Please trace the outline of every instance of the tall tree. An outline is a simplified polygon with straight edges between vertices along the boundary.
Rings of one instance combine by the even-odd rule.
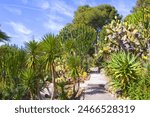
[[[68,25],[62,29],[59,35],[59,38],[61,38],[63,43],[65,52],[67,55],[67,65],[69,66],[69,70],[72,78],[74,82],[73,87],[73,97],[75,96],[78,91],[80,86],[79,77],[79,71],[83,70],[87,70],[87,67],[89,67],[84,65],[86,64],[87,66],[87,62],[89,51],[93,45],[94,41],[96,37],[96,32],[92,27],[82,24],[70,24]],[[78,83],[78,87],[76,88],[76,81]],[[78,89],[76,90],[74,89]]]
[[[74,18],[73,20],[74,24],[84,24],[92,27],[96,30],[97,34],[95,42],[97,45],[98,35],[103,26],[108,23],[112,21],[116,15],[120,20],[121,18],[122,17],[118,14],[116,9],[115,8],[115,7],[105,4],[104,5],[100,5],[95,7],[91,7],[87,5],[86,6],[82,6],[78,7],[77,11],[75,13]]]
[[[117,9],[116,11],[115,7],[105,4],[104,5],[100,5],[95,7],[91,7],[87,5],[86,6],[82,6],[78,7],[77,11],[75,13],[73,21],[76,24],[81,24],[79,23],[83,24],[93,27],[98,33],[100,30],[103,26],[104,25],[110,22],[111,22],[112,18],[113,20],[115,16],[119,16],[117,17],[121,18],[117,12]]]
[[[135,8],[134,6],[132,12],[136,12],[138,9],[145,8],[150,8],[150,1],[148,0],[137,0],[136,3]]]
[[[28,76],[32,78],[28,78],[34,81],[31,83],[34,83],[30,86],[34,85],[35,90],[34,88],[33,92],[30,92],[31,96],[31,99],[35,99],[40,98],[40,94],[39,81],[40,80],[37,74],[38,74],[37,68],[38,66],[38,52],[39,54],[38,49],[39,45],[38,42],[34,41],[36,40],[32,40],[30,41],[26,43],[25,42],[26,47],[27,57],[27,63],[26,61],[27,65],[27,67],[30,71],[31,69],[31,71],[25,73],[30,75],[26,75],[24,76]],[[32,75],[30,74],[33,73]],[[37,96],[39,97],[36,97]]]
[[[68,40],[74,40],[74,41],[71,45],[69,44],[71,46],[72,44],[72,47],[70,47],[76,54],[84,55],[88,54],[89,49],[93,46],[93,43],[96,36],[96,33],[94,29],[89,26],[82,24],[70,24],[66,26],[60,31],[59,37],[63,40],[62,41],[63,43],[67,43]],[[69,51],[70,53],[70,50]]]
[[[58,57],[60,56],[61,45],[59,40],[53,35],[52,34],[48,34],[44,36],[43,39],[43,40],[40,44],[40,46],[42,50],[43,54],[43,58],[44,62],[46,65],[46,69],[50,74],[52,79],[53,87],[53,91],[51,97],[51,99],[54,99],[56,90],[56,86],[55,79],[56,77],[55,64],[54,60]]]

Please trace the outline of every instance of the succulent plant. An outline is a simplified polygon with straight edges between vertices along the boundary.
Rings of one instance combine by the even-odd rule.
[[[140,56],[144,56],[143,55],[147,54],[148,50],[149,39],[144,38],[138,29],[134,28],[136,27],[132,25],[127,23],[128,22],[120,22],[117,18],[114,20],[109,24],[105,26],[107,34],[105,40],[107,41],[107,45],[111,46],[110,47],[110,49],[111,51],[109,52],[116,51],[124,50],[125,52],[129,52],[128,51]]]

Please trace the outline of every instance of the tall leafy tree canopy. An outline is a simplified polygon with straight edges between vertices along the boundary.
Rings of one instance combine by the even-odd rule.
[[[82,24],[75,24],[77,25],[71,24],[69,24],[66,26],[61,30],[59,34],[59,38],[61,38],[62,42],[65,43],[65,48],[67,48],[67,51],[72,49],[77,55],[77,53],[80,54],[87,54],[90,48],[92,47],[96,37],[96,33],[94,29],[89,26]],[[68,49],[69,48],[71,49]]]
[[[77,11],[75,13],[74,18],[73,20],[74,24],[83,24],[93,27],[97,32],[101,31],[99,30],[102,29],[103,25],[107,24],[107,23],[111,22],[112,18],[113,20],[115,16],[118,16],[120,18],[122,17],[118,14],[116,9],[115,8],[115,7],[105,4],[104,5],[100,5],[95,7],[91,7],[87,5],[78,7]]]
[[[148,0],[137,0],[136,3],[135,7],[133,7],[133,11],[131,12],[136,12],[138,9],[143,8],[148,8],[149,7],[150,9],[150,1]]]

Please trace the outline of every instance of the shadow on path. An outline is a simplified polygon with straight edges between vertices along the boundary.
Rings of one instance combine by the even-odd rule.
[[[83,86],[85,87],[83,87],[85,90],[83,94],[80,99],[81,100],[115,100],[115,99],[110,93],[106,91],[105,86],[106,85],[108,81],[106,79],[105,75],[98,73],[92,73],[90,77],[90,80],[85,82]]]

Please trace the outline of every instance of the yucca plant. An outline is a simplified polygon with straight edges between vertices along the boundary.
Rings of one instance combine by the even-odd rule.
[[[56,68],[54,60],[59,57],[61,56],[61,45],[60,40],[58,40],[55,36],[51,34],[48,34],[44,36],[42,42],[40,43],[40,47],[42,51],[42,55],[45,66],[45,71],[46,69],[47,73],[51,75],[53,86],[54,89],[51,96],[51,99],[54,99],[56,94],[56,82],[55,84],[56,73],[55,66]]]
[[[73,81],[73,98],[76,94],[76,93],[79,89],[80,85],[79,76],[79,70],[78,72],[80,65],[80,60],[81,60],[79,56],[72,56],[74,55],[70,56],[68,59],[68,63],[67,61],[68,65],[68,66],[70,70],[70,75],[73,79],[74,83]],[[76,89],[75,87],[76,85],[76,81],[78,81],[78,88],[76,92],[75,88]]]
[[[9,41],[9,37],[10,39],[9,35],[8,37],[6,33],[0,30],[0,42]]]
[[[126,54],[125,52],[118,52],[120,53],[116,53],[112,54],[112,58],[110,62],[108,64],[108,69],[111,71],[109,71],[112,76],[113,79],[119,80],[121,88],[120,86],[120,88],[125,91],[126,89],[127,91],[127,87],[132,81],[136,81],[141,72],[141,65],[139,61],[138,63],[137,57],[129,53]]]
[[[38,67],[39,63],[38,65],[39,57],[39,52],[38,47],[39,49],[39,43],[34,40],[32,40],[30,41],[26,43],[25,42],[26,47],[27,57],[27,61],[26,62],[27,68],[32,70],[35,75],[36,73],[36,78],[34,83],[33,81],[34,84],[33,84],[35,87],[37,93],[35,94],[39,97],[37,98],[40,98],[40,88],[39,84],[40,80],[40,76],[39,78],[37,74],[41,71],[38,71]],[[34,100],[35,95],[33,98]],[[35,83],[37,85],[34,85]]]
[[[22,86],[24,87],[25,95],[26,98],[29,99],[33,99],[31,100],[36,99],[37,99],[37,95],[36,82],[36,76],[33,70],[28,68],[29,69],[27,69],[23,71],[21,77],[22,75],[23,80],[22,78]],[[27,95],[29,94],[29,97],[26,96]]]

